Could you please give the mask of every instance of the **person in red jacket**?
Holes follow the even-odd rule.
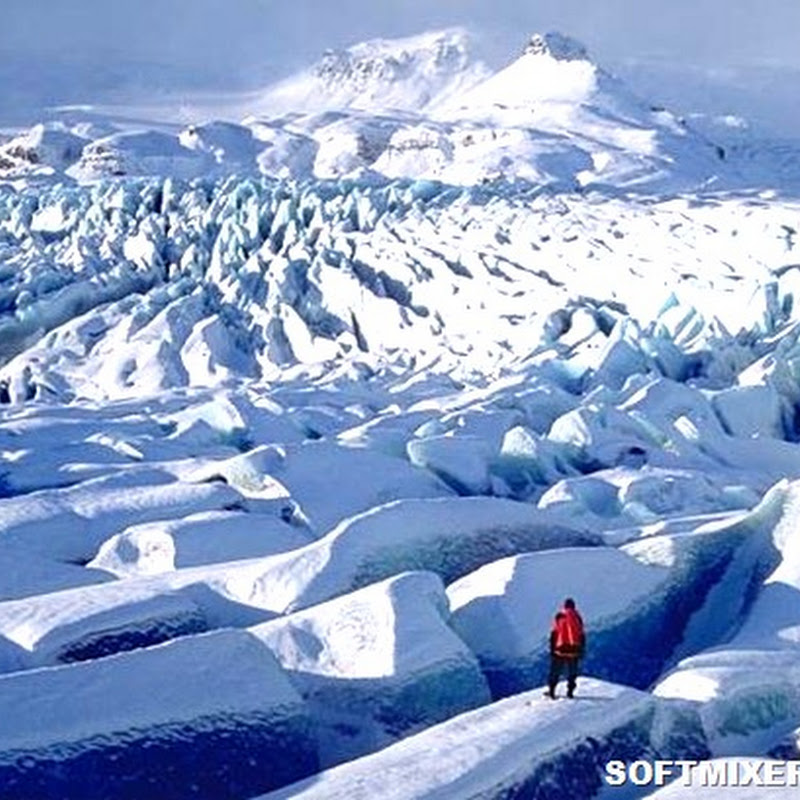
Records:
[[[563,609],[556,614],[550,636],[550,666],[547,695],[554,700],[556,690],[562,671],[567,671],[567,697],[573,698],[576,686],[579,663],[584,655],[586,642],[583,621],[575,606],[575,602],[571,597],[564,600]]]

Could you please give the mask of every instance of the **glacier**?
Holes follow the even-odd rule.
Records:
[[[481,706],[535,692],[545,677],[547,621],[566,590],[577,595],[591,628],[587,675],[678,703],[672,752],[722,756],[786,751],[798,725],[790,665],[765,669],[763,647],[728,667],[721,654],[757,608],[779,559],[770,541],[785,507],[783,482],[800,479],[797,420],[798,329],[794,316],[790,237],[795,202],[734,194],[663,197],[575,194],[511,183],[494,189],[378,179],[294,182],[251,178],[161,178],[3,189],[0,403],[0,556],[16,578],[4,580],[0,611],[0,671],[6,680],[84,669],[227,633],[275,640],[275,663],[295,688],[307,775],[325,767],[372,774],[371,751],[399,745]],[[300,625],[309,654],[334,644],[311,627],[317,619],[352,620],[352,605],[410,569],[439,574],[439,632],[414,633],[414,642],[454,636],[468,666],[406,675],[395,666],[378,682],[348,673],[310,677],[295,668],[286,632]],[[572,729],[605,742],[575,793],[587,797],[598,791],[603,758],[668,752],[649,743],[644,720],[596,735],[577,718]],[[55,738],[31,745],[34,780],[81,773],[83,745],[67,747]],[[532,762],[505,787],[564,785],[577,750],[559,762]],[[250,783],[228,784],[232,796],[249,797],[304,776],[255,772]],[[214,795],[221,755],[204,768],[187,764],[175,779]],[[625,563],[657,578],[626,603],[616,588]],[[231,728],[223,716],[212,730],[190,720],[187,727],[209,744]],[[723,686],[724,703],[693,688],[710,673]],[[158,724],[140,740],[167,746]],[[539,565],[557,557],[565,566],[538,577]],[[73,790],[117,793],[106,784],[92,790],[69,776]],[[519,571],[522,601],[502,570]],[[117,750],[92,750],[100,765]],[[400,604],[396,619],[419,617]],[[465,611],[487,607],[470,622]]]
[[[13,798],[403,798],[612,797],[602,777],[607,760],[797,758],[800,687],[797,521],[800,480],[799,159],[766,151],[755,160],[633,94],[574,41],[559,34],[535,35],[503,70],[488,71],[464,31],[447,31],[332,50],[309,69],[249,97],[229,97],[231,118],[139,126],[100,111],[69,109],[0,141],[0,794]],[[567,594],[575,597],[587,623],[589,645],[575,702],[543,699],[551,618]],[[626,787],[624,797],[648,797],[649,787]],[[652,796],[684,796],[676,784]]]

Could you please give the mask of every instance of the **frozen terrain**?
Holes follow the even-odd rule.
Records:
[[[800,161],[793,152],[730,147],[631,93],[578,43],[558,34],[537,35],[501,71],[488,71],[461,30],[329,51],[316,66],[255,94],[229,98],[230,121],[142,126],[96,111],[65,111],[0,143],[0,796],[11,799],[99,798],[536,798],[609,796],[602,777],[607,759],[795,757],[800,756],[800,264]],[[574,595],[588,625],[588,649],[575,703],[543,700],[550,620],[566,595]],[[673,785],[654,796],[685,796]]]

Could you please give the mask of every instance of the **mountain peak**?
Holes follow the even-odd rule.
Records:
[[[364,88],[372,84],[402,79],[421,68],[432,74],[444,74],[457,72],[466,68],[470,61],[472,46],[468,34],[460,29],[451,29],[395,40],[377,39],[355,45],[345,49],[327,50],[312,71],[324,84],[329,85],[347,81]]]
[[[387,109],[416,111],[476,84],[491,74],[477,54],[474,40],[468,32],[458,27],[397,39],[375,39],[345,48],[326,51],[320,61],[310,69],[268,89],[263,96],[261,106],[266,109],[305,110],[324,108],[352,108],[364,110]]]
[[[532,36],[524,50],[524,54],[528,55],[541,56],[547,55],[556,60],[567,61],[589,61],[588,51],[585,46],[577,40],[557,32],[550,32],[543,34],[537,33]]]
[[[445,108],[443,113],[462,117],[466,114],[474,119],[490,120],[511,124],[510,116],[514,117],[513,126],[534,124],[531,115],[536,114],[535,126],[539,129],[547,118],[551,120],[557,104],[559,117],[569,114],[568,105],[576,109],[593,99],[598,91],[600,82],[607,83],[606,76],[589,58],[587,50],[581,43],[562,34],[552,32],[544,34],[534,34],[528,42],[521,56],[477,86],[459,96]],[[544,114],[544,103],[548,103],[549,113]]]

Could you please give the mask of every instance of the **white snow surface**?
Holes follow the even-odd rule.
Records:
[[[200,479],[207,475],[222,474],[231,485],[250,496],[287,496],[292,498],[310,528],[321,535],[340,521],[392,500],[403,498],[448,497],[451,493],[447,486],[426,471],[417,469],[406,460],[374,452],[348,448],[325,440],[284,446],[266,445],[224,462],[205,467],[193,477]]]
[[[120,577],[160,573],[182,568],[217,562],[221,559],[228,561],[267,556],[301,547],[309,542],[311,536],[273,516],[224,511],[194,513],[184,519],[136,524],[113,536],[102,544],[96,556],[88,565],[114,574]]]
[[[136,470],[106,477],[94,478],[62,490],[45,490],[4,500],[0,532],[4,545],[10,549],[17,548],[66,561],[88,561],[107,536],[131,523],[200,511],[234,506],[242,499],[239,494],[225,486],[205,484],[184,484],[162,470]]]
[[[443,624],[448,618],[447,602],[440,579],[429,573],[406,573],[302,611],[298,611],[252,629],[253,633],[270,645],[286,668],[293,673],[328,676],[334,678],[352,677],[365,678],[390,677],[424,668],[433,659],[471,659],[470,650]],[[439,641],[432,638],[433,632],[424,628],[438,629]],[[314,648],[308,637],[316,639],[320,644]],[[408,611],[402,607],[409,603]]]

